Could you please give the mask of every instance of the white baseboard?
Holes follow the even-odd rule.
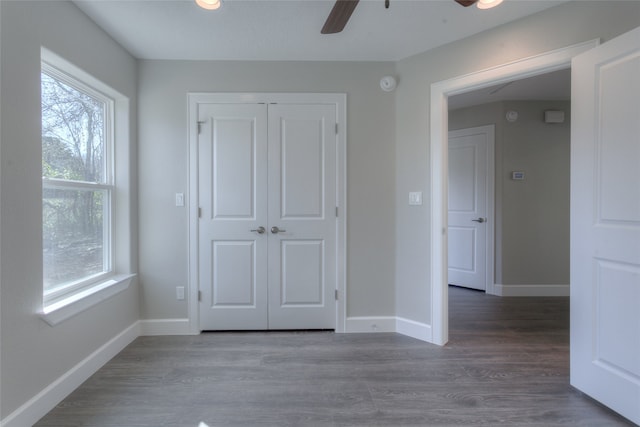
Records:
[[[179,318],[177,319],[154,319],[140,320],[140,335],[143,336],[166,335],[192,335],[189,326],[189,318]]]
[[[396,332],[396,317],[392,316],[383,316],[379,317],[348,317],[346,320],[346,333],[359,333],[382,332]]]
[[[130,326],[95,351],[60,377],[46,387],[40,392],[9,415],[0,422],[1,427],[21,427],[33,425],[106,363],[139,336],[139,323],[136,322]]]
[[[432,332],[431,325],[426,324],[403,318],[397,316],[396,321],[396,332],[400,334],[404,335],[420,340],[427,342],[433,342],[433,337]]]
[[[378,317],[350,317],[346,319],[346,333],[368,333],[391,332],[397,333],[428,342],[432,342],[432,333],[431,326],[429,325],[403,318],[392,316],[382,316]]]
[[[521,285],[512,285],[496,284],[494,287],[497,296],[537,297],[543,297],[552,296],[550,297],[566,296],[570,296],[570,285],[566,284],[541,284],[537,285],[533,284]]]

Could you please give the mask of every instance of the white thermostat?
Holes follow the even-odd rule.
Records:
[[[524,180],[525,178],[525,173],[522,171],[513,171],[512,174],[512,180]]]

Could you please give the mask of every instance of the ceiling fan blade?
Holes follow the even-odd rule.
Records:
[[[332,34],[341,32],[344,28],[360,0],[337,0],[332,9],[321,31],[321,34]]]
[[[457,3],[465,7],[468,7],[476,3],[479,0],[455,0]]]

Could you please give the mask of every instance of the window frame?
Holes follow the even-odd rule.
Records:
[[[104,104],[104,160],[102,168],[103,180],[98,183],[92,182],[42,177],[42,189],[52,189],[86,191],[104,191],[106,195],[104,202],[106,205],[103,209],[103,272],[83,277],[76,280],[58,285],[51,289],[45,290],[43,277],[43,306],[45,310],[51,306],[57,306],[62,301],[100,285],[114,275],[115,269],[115,231],[116,225],[114,203],[116,198],[115,171],[115,126],[116,104],[115,98],[98,89],[77,73],[73,73],[72,66],[67,67],[60,63],[54,64],[41,57],[41,74],[45,74],[80,92],[96,99]]]

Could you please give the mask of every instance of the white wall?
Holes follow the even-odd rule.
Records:
[[[396,193],[399,201],[396,212],[396,315],[421,323],[431,324],[430,299],[431,292],[429,239],[430,209],[429,146],[430,84],[463,75],[595,38],[600,38],[605,41],[640,25],[640,2],[586,2],[578,1],[564,4],[537,14],[398,62],[397,73],[401,83],[398,87],[396,101]],[[422,189],[426,202],[422,207],[410,206],[403,202],[408,192]]]
[[[175,193],[188,191],[187,92],[335,92],[347,94],[348,133],[347,137],[348,193],[347,256],[348,316],[390,316],[394,314],[394,243],[395,203],[394,94],[380,91],[379,78],[394,71],[394,63],[296,62],[241,62],[139,61],[139,101],[140,281],[142,288],[142,314],[144,319],[187,318],[187,301],[176,301],[176,286],[187,286],[188,273],[187,208],[175,207]]]
[[[137,321],[139,317],[138,287],[134,285],[124,292],[54,327],[49,326],[37,315],[42,307],[41,198],[40,78],[40,50],[43,45],[130,98],[133,113],[136,108],[136,61],[103,32],[71,3],[50,1],[40,2],[13,2],[1,1],[1,101],[1,160],[1,249],[2,259],[1,282],[2,303],[1,340],[1,383],[2,397],[0,416],[4,420],[18,408],[97,349]],[[127,196],[134,202],[136,184],[133,178],[133,192]],[[135,221],[131,221],[131,226],[135,252]],[[136,258],[133,254],[128,262],[135,268]],[[133,126],[130,138],[134,142],[136,130]],[[135,144],[130,153],[135,162]],[[135,115],[131,114],[130,121],[135,124]]]
[[[449,131],[488,124],[495,124],[496,182],[496,283],[503,285],[569,285],[569,219],[570,101],[508,101],[487,104],[449,111]],[[546,124],[543,119],[545,110],[563,110],[567,119],[561,124]],[[518,121],[511,123],[506,121],[505,112],[513,109],[519,113]],[[523,181],[511,180],[511,171],[524,171],[527,178]]]

